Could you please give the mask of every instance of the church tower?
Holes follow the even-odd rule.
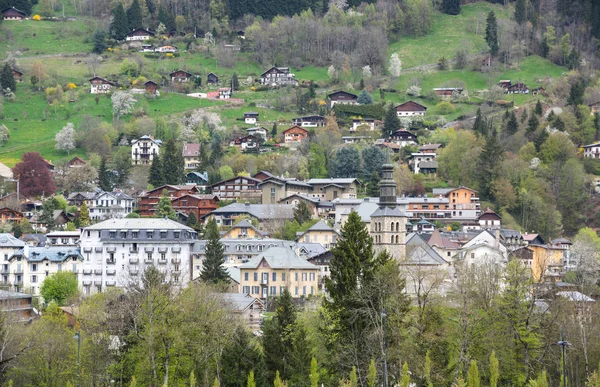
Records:
[[[370,233],[373,239],[373,243],[376,254],[385,249],[393,257],[397,259],[402,259],[405,255],[406,227],[408,217],[397,206],[396,183],[393,178],[393,173],[394,167],[390,164],[385,164],[382,166],[380,186],[379,208],[371,215],[370,228]]]

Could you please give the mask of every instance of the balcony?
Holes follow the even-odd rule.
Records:
[[[102,281],[100,280],[95,280],[94,283],[95,286],[100,286],[102,285]]]
[[[153,262],[154,262],[152,258],[145,258],[144,261],[145,264],[153,264]]]
[[[261,279],[260,283],[262,283],[260,284],[264,286],[268,285],[269,282],[268,279],[263,279],[265,278]]]
[[[129,273],[132,275],[138,275],[139,273],[139,268],[135,267],[130,267],[129,269]]]
[[[137,258],[130,258],[129,261],[130,264],[137,264],[139,263],[139,259]]]
[[[23,280],[22,278],[20,279],[15,279],[13,283],[13,285],[21,285],[23,284]]]
[[[83,271],[82,271],[84,275],[91,275],[92,273],[92,269],[83,269]]]
[[[21,274],[23,273],[23,269],[22,268],[19,268],[15,269],[13,273],[16,274]]]
[[[102,269],[95,269],[94,272],[95,275],[102,275]]]
[[[116,281],[106,281],[106,286],[114,286],[116,285]]]
[[[139,251],[139,249],[134,247],[130,247],[129,250],[130,253],[138,253]]]
[[[167,264],[167,260],[166,258],[162,259],[164,258],[159,258],[158,263],[161,264]]]
[[[108,258],[106,259],[106,263],[112,265],[116,264],[116,260],[113,258],[114,259]]]
[[[92,281],[90,280],[84,280],[83,282],[83,286],[90,286],[92,283]]]
[[[179,264],[181,263],[181,259],[179,258],[172,258],[171,261],[173,264]]]
[[[106,275],[111,276],[116,275],[116,269],[107,269],[106,271]]]

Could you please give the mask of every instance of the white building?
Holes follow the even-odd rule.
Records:
[[[351,129],[349,129],[350,132],[354,132],[358,130],[359,127],[363,127],[367,129],[369,131],[374,131],[375,129],[375,121],[374,119],[370,119],[366,118],[368,119],[353,119],[352,121],[352,125]]]
[[[420,165],[422,161],[423,162],[434,161],[437,155],[436,153],[430,153],[419,152],[415,153],[412,153],[412,160],[410,161],[410,165],[412,168],[414,173],[416,174],[420,173],[421,167]]]
[[[266,141],[267,139],[267,131],[265,128],[259,127],[255,127],[251,128],[248,128],[247,131],[248,135],[251,135],[257,138],[259,137],[263,137],[261,138]]]
[[[404,103],[396,106],[397,117],[404,117],[425,116],[427,109],[427,107],[413,101],[408,101]]]
[[[124,287],[131,284],[138,284],[145,269],[151,266],[155,266],[165,275],[167,280],[184,287],[190,280],[191,252],[192,245],[197,241],[197,233],[191,228],[169,219],[149,218],[112,219],[101,222],[83,229],[80,243],[83,260],[83,274],[78,278],[84,294],[94,293],[103,291],[108,287]]]
[[[95,196],[89,209],[90,220],[91,219],[95,221],[108,219],[111,218],[122,218],[132,212],[134,207],[135,202],[133,198],[118,190],[111,192],[100,192]]]
[[[151,137],[146,135],[132,141],[132,165],[148,165],[152,163],[154,156],[159,154],[160,148],[162,141],[160,140],[155,140]]]
[[[126,41],[132,41],[149,40],[152,36],[156,35],[152,32],[143,28],[137,28],[127,34],[126,39]]]
[[[100,77],[95,77],[90,79],[90,94],[104,94],[109,93],[116,84],[105,79]]]
[[[247,112],[245,113],[244,114],[244,122],[247,124],[256,124],[257,121],[259,116],[259,113],[255,112]]]
[[[67,246],[76,247],[78,246],[81,233],[80,230],[75,231],[54,231],[46,234],[46,246]]]
[[[584,151],[584,157],[589,158],[591,158],[600,159],[600,142],[592,144],[582,146],[582,147]]]

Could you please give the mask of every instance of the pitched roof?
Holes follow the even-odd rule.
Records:
[[[435,195],[447,195],[447,194],[460,189],[464,189],[477,193],[478,191],[472,189],[464,186],[457,186],[459,187],[447,188],[433,188],[431,192]]]
[[[0,12],[3,13],[10,11],[13,11],[18,13],[22,15],[22,16],[26,16],[26,13],[22,11],[19,10],[13,6],[5,9]]]
[[[226,270],[232,280],[239,284],[241,280],[241,272],[239,268],[237,267],[227,267]]]
[[[321,220],[319,221],[307,230],[308,231],[336,231],[330,226],[325,221]]]
[[[283,131],[282,133],[285,133],[289,131],[294,129],[298,129],[304,132],[308,133],[308,130],[301,127],[297,125],[295,125]]]
[[[460,247],[455,243],[450,240],[450,239],[443,237],[438,229],[435,229],[431,235],[428,241],[428,245],[432,247],[438,247],[444,249],[457,249]]]
[[[406,238],[406,259],[404,264],[413,265],[425,265],[425,266],[446,264],[448,262],[438,254],[425,240],[420,234],[414,233],[409,233]]]
[[[220,293],[219,295],[228,306],[229,304],[234,311],[244,311],[254,304],[257,303],[264,307],[263,302],[259,299],[253,297],[247,294],[235,293]]]
[[[0,163],[0,177],[2,177],[12,179],[13,177],[13,173],[11,168],[2,163]]]
[[[426,150],[436,150],[442,146],[441,144],[433,144],[429,143],[431,144],[425,144],[419,147],[419,151]]]
[[[184,70],[178,70],[174,71],[169,74],[171,77],[175,74],[180,73],[185,73],[188,77],[192,77],[190,76],[194,75]]]
[[[0,233],[0,247],[22,247],[26,244],[21,240],[16,238],[11,234],[9,233]]]
[[[32,298],[31,294],[16,292],[4,290],[0,290],[0,300],[17,299],[23,299]]]
[[[408,101],[406,102],[401,104],[395,107],[396,111],[425,111],[428,109],[425,106],[413,101]]]
[[[10,257],[24,257],[29,262],[40,262],[47,259],[52,262],[63,262],[70,258],[76,258],[83,261],[83,259],[78,248],[58,246],[46,247],[29,247],[21,249]]]
[[[193,175],[203,180],[208,183],[208,180],[206,176],[202,173],[195,171],[191,171],[186,174],[186,176],[191,175]]]
[[[248,262],[240,266],[240,269],[255,269],[259,267],[260,263],[265,260],[271,269],[310,269],[319,270],[319,267],[297,256],[293,250],[285,247],[272,247],[270,248]]]
[[[369,216],[372,217],[407,217],[406,213],[402,211],[397,207],[393,208],[385,207],[379,207]]]
[[[83,230],[101,230],[124,229],[161,229],[183,230],[192,232],[196,232],[193,229],[180,223],[170,219],[158,218],[124,218],[118,219],[115,218],[103,221],[87,227]]]
[[[200,144],[196,143],[184,143],[183,150],[182,148],[182,153],[183,157],[187,157],[198,156],[200,151]]]
[[[488,207],[478,218],[478,220],[500,220],[503,218],[502,217]]]
[[[259,220],[276,219],[291,219],[294,217],[293,210],[293,205],[287,204],[260,204],[238,203],[232,203],[232,204],[219,208],[211,212],[210,215],[214,215],[232,213],[246,213],[259,219]]]
[[[142,28],[138,28],[131,31],[126,35],[129,36],[135,33],[136,32],[140,31],[145,32],[149,35],[154,36],[155,34],[155,33],[146,29]]]
[[[317,256],[322,254],[327,251],[320,243],[305,243],[299,242],[297,245],[298,249],[305,259],[309,260]]]
[[[312,178],[307,181],[307,183],[311,185],[320,184],[350,184],[358,181],[358,179],[356,178]]]
[[[439,166],[438,161],[434,160],[427,160],[425,161],[421,161],[419,164],[419,168],[424,169],[437,169]]]
[[[328,97],[330,99],[334,99],[336,96],[341,95],[345,95],[351,97],[352,99],[356,99],[358,98],[357,95],[344,91],[340,91],[342,90],[328,94],[327,98]]]

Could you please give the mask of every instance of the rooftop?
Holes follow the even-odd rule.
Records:
[[[191,228],[170,219],[156,218],[123,218],[121,219],[111,219],[86,227],[85,230],[101,230],[124,229],[141,229],[145,230],[150,229],[171,230],[186,230],[192,232],[196,232]]]
[[[248,262],[240,266],[240,269],[256,269],[264,259],[271,269],[309,269],[318,270],[320,268],[297,256],[293,250],[285,247],[272,247]]]

